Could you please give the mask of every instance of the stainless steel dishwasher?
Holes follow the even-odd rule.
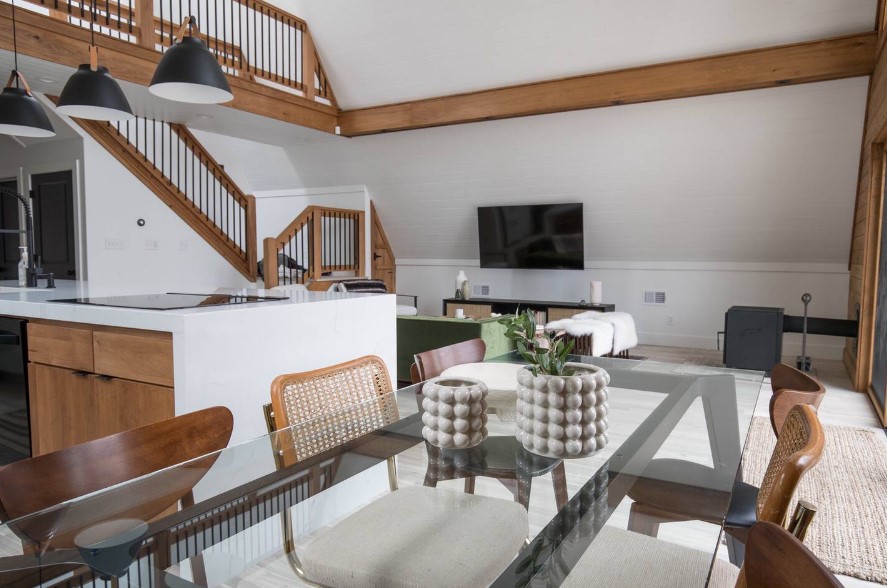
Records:
[[[15,318],[0,317],[0,465],[31,457],[28,397],[26,342],[26,329],[27,321]]]

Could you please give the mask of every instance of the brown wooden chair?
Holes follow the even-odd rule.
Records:
[[[765,521],[754,524],[749,533],[747,551],[742,573],[736,588],[768,588],[774,586],[789,588],[837,588],[842,586],[833,573],[800,541],[779,525]]]
[[[778,436],[786,417],[792,408],[798,404],[808,404],[818,409],[826,390],[821,383],[810,375],[780,362],[771,369],[771,387],[773,393],[770,400],[769,409],[771,423],[774,433]]]
[[[745,544],[750,527],[757,521],[769,521],[782,524],[798,483],[803,475],[819,461],[824,447],[824,433],[813,406],[802,404],[794,407],[787,415],[762,483],[760,489],[738,480],[734,485],[726,517],[723,521],[719,515],[723,512],[726,494],[706,489],[704,484],[697,487],[692,480],[696,477],[710,475],[714,470],[697,465],[700,470],[680,483],[676,481],[674,472],[664,480],[653,478],[640,478],[628,493],[634,502],[630,511],[628,529],[656,537],[660,523],[676,521],[699,520],[723,525],[728,534],[741,544]],[[656,460],[662,464],[667,462],[688,463],[677,460]],[[741,553],[736,553],[731,559],[741,560]],[[679,476],[690,475],[685,468]],[[741,551],[741,547],[734,544],[731,548]]]
[[[412,383],[418,383],[438,376],[449,367],[467,363],[475,363],[483,361],[486,351],[486,345],[482,338],[476,338],[443,347],[419,353],[414,355],[414,363],[410,370]]]
[[[133,480],[212,453],[226,447],[233,429],[233,416],[226,407],[212,407],[10,464],[0,470],[0,516],[5,521],[17,519],[94,492]],[[125,517],[148,521],[160,514],[181,499],[185,498],[215,460],[215,454],[205,459],[149,477],[137,484],[138,491],[116,492],[104,500],[90,502],[88,516],[80,512],[77,528],[67,528],[64,517],[37,519],[23,523],[14,530],[25,540],[44,548],[73,547],[73,532],[109,519]]]

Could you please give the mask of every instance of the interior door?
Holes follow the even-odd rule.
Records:
[[[396,278],[395,259],[383,227],[373,204],[371,202],[371,234],[372,256],[371,278],[384,281],[388,292],[392,293],[396,292]]]
[[[35,174],[31,176],[32,189],[31,194],[34,213],[34,232],[36,260],[40,261],[45,271],[53,273],[57,279],[76,279],[76,260],[74,226],[74,197],[72,172],[69,170],[42,174]]]
[[[0,279],[4,280],[17,279],[18,275],[19,247],[21,242],[19,235],[3,233],[0,237]],[[20,230],[19,221],[20,223],[19,210],[21,205],[16,198],[5,196],[0,199],[0,229],[7,230]],[[0,180],[0,186],[18,192],[18,184],[16,179]]]

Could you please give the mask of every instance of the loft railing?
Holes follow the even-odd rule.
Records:
[[[202,38],[228,74],[292,92],[297,92],[312,100],[319,99],[335,106],[335,96],[318,56],[305,21],[261,0],[114,0],[19,0],[15,5],[88,29],[92,20],[96,33],[162,52],[170,46],[183,20],[189,15],[197,18]]]
[[[75,119],[82,126],[132,172],[169,205],[172,209],[245,276],[252,281],[256,278],[257,253],[255,197],[244,194],[232,179],[183,125],[137,117],[129,121],[108,123]]]
[[[309,206],[276,237],[266,238],[263,243],[263,263],[265,288],[269,288],[284,283],[305,283],[310,280],[322,277],[328,271],[351,271],[361,277],[365,272],[365,248],[364,211],[356,210]]]

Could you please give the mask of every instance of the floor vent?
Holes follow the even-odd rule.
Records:
[[[643,304],[648,305],[662,305],[666,304],[666,294],[664,291],[646,290],[643,294]]]

